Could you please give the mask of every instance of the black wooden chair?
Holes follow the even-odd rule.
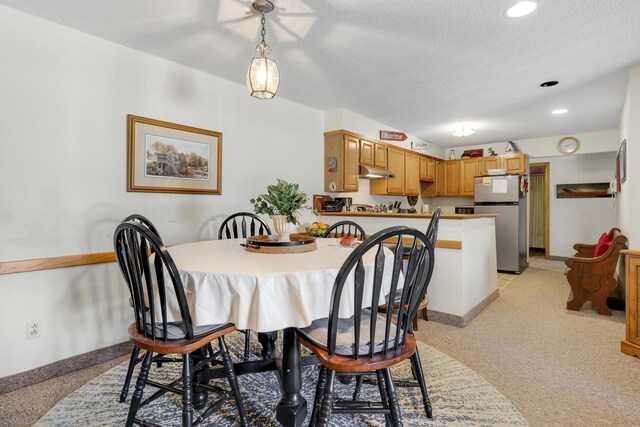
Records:
[[[325,232],[323,236],[325,238],[330,237],[341,238],[347,236],[352,236],[359,240],[363,241],[367,238],[366,234],[361,226],[353,221],[345,220],[336,223],[330,226]]]
[[[398,382],[398,386],[405,387],[419,387],[421,391],[423,406],[428,419],[432,419],[432,406],[429,397],[421,361],[417,347],[415,352],[410,359],[413,377],[418,383],[406,381]],[[437,208],[432,217],[425,233],[428,240],[434,249],[436,245],[441,208]],[[402,293],[397,291],[395,295],[393,307],[394,314],[401,302]],[[421,304],[419,308],[424,305],[425,319],[429,320],[426,314],[426,306],[428,303],[425,287],[425,293],[421,299]],[[358,378],[354,395],[357,399],[363,378]],[[413,331],[417,329],[417,314],[414,318],[410,332],[413,336]],[[379,312],[386,313],[388,309],[388,304],[379,307]],[[432,266],[435,261],[435,254],[432,260]],[[405,253],[407,249],[405,246]],[[429,282],[431,277],[429,276]]]
[[[249,212],[238,212],[226,218],[221,225],[218,234],[218,239],[246,238],[246,237],[258,235],[270,235],[271,231],[267,224],[257,215]]]
[[[226,218],[221,225],[218,234],[218,239],[231,239],[244,238],[259,235],[270,235],[271,231],[268,225],[257,215],[249,212],[238,212]],[[250,353],[250,344],[251,330],[240,330],[245,336],[244,361],[248,361]]]
[[[392,376],[389,368],[411,357],[416,351],[416,341],[410,332],[413,318],[416,314],[420,301],[426,290],[433,270],[433,247],[424,234],[414,228],[395,226],[378,232],[365,241],[350,254],[337,275],[332,292],[332,299],[327,318],[315,320],[310,327],[297,330],[299,342],[310,349],[318,358],[321,364],[311,421],[311,425],[326,426],[332,413],[384,413],[387,425],[401,426],[401,415]],[[334,401],[333,390],[336,373],[360,376],[376,372],[382,402]],[[369,307],[377,307],[383,290],[383,276],[390,285],[390,294],[394,295],[398,289],[400,278],[404,278],[401,301],[393,320],[391,316],[383,317]],[[351,300],[354,315],[349,318],[338,317],[342,295],[349,277],[353,277],[353,287]],[[385,273],[385,239],[397,238],[399,242],[394,249],[391,269]],[[365,270],[363,256],[370,251],[374,256],[372,283],[365,283]],[[403,262],[405,240],[409,248],[407,262]],[[365,301],[365,295],[370,295],[370,300]]]
[[[182,426],[191,426],[199,424],[203,417],[212,412],[227,397],[226,393],[203,412],[200,418],[193,420],[193,377],[202,369],[206,369],[210,363],[217,363],[220,356],[239,412],[240,422],[243,426],[247,425],[246,418],[233,365],[224,338],[225,334],[235,331],[235,325],[228,323],[215,325],[193,326],[191,319],[184,288],[177,269],[170,255],[158,237],[146,226],[133,222],[125,222],[117,226],[114,237],[114,248],[119,266],[132,297],[136,321],[129,327],[130,340],[138,347],[146,351],[132,398],[126,423],[127,427],[137,424],[148,425],[136,417],[139,408],[167,392],[174,392],[182,395]],[[181,354],[183,366],[181,380],[163,385],[147,379],[154,354]],[[161,389],[143,402],[141,402],[145,385],[155,386]],[[212,354],[208,351],[211,341],[218,339],[219,351]],[[198,362],[196,369],[192,365],[193,352],[199,352],[204,359]],[[198,386],[215,392],[219,389],[203,384]],[[176,307],[167,307],[167,301],[175,301]],[[170,320],[168,310],[172,311],[177,320]],[[174,387],[181,381],[181,388]],[[149,261],[153,256],[153,266]]]
[[[131,380],[135,366],[143,360],[143,357],[139,357],[140,348],[138,346],[134,345],[131,353],[129,365],[123,386],[119,398],[119,402],[124,402],[128,394]],[[123,219],[121,223],[132,222],[146,226],[162,242],[160,235],[156,228],[148,218],[138,214],[132,214]],[[130,297],[130,303],[133,307],[133,299]],[[156,360],[160,366],[163,361]]]

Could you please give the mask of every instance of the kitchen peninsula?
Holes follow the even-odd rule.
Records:
[[[495,215],[453,214],[442,214],[440,218],[438,237],[436,245],[436,261],[433,275],[428,290],[430,301],[428,308],[429,319],[461,327],[465,326],[490,303],[498,296],[495,227]],[[352,212],[320,212],[323,221],[330,223],[349,219],[360,224],[368,235],[393,225],[406,225],[425,231],[432,214]]]

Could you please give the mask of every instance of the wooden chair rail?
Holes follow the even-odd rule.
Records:
[[[95,264],[113,262],[115,262],[115,256],[114,252],[99,252],[97,253],[92,253],[54,257],[12,261],[4,262],[0,262],[0,275],[44,270]]]

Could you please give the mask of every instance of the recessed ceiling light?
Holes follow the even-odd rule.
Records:
[[[556,81],[547,81],[542,83],[538,86],[543,87],[551,87],[556,85],[560,82]]]
[[[521,1],[516,4],[510,8],[506,11],[506,16],[513,18],[521,17],[531,13],[537,8],[537,4],[532,1]]]
[[[556,109],[552,111],[552,114],[557,115],[559,115],[564,114],[568,112],[568,109],[564,108],[559,108],[561,109]]]

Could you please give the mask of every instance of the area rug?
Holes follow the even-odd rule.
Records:
[[[419,341],[419,348],[433,409],[434,420],[428,420],[423,410],[419,388],[397,388],[404,426],[526,426],[527,422],[514,406],[492,386],[476,373],[452,358]],[[127,363],[123,363],[90,381],[61,401],[34,425],[42,427],[80,425],[85,426],[119,426],[124,424],[137,372],[134,373],[134,380],[126,403],[118,403],[119,392],[126,373]],[[245,406],[251,425],[270,427],[280,426],[275,419],[274,409],[280,397],[278,381],[274,373],[270,372],[238,377]],[[180,426],[180,399],[176,394],[161,398],[139,410],[139,417],[146,421],[165,426]],[[233,400],[229,399],[218,411],[207,418],[201,425],[206,426],[238,426],[237,413]],[[331,421],[333,426],[384,426],[383,415],[333,415]],[[312,402],[319,368],[311,366],[304,368],[302,393],[308,402]],[[154,379],[161,381],[180,376],[179,365],[170,363],[151,370]],[[405,361],[393,369],[394,380],[411,379],[410,363]],[[340,399],[350,399],[353,392],[353,384],[336,383],[336,392]],[[377,386],[364,384],[360,398],[374,400],[379,399]],[[242,348],[242,337],[230,337],[227,341],[236,361]],[[309,416],[303,425],[308,424]]]

